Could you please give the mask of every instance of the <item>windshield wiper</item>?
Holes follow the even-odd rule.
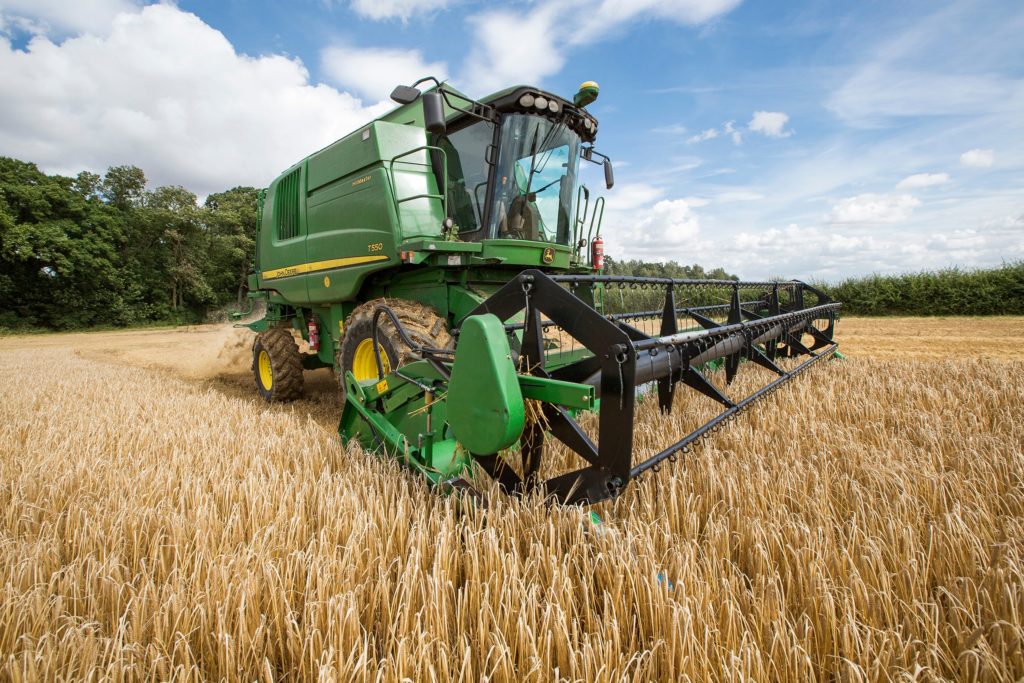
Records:
[[[527,182],[526,193],[529,194],[533,176],[538,172],[542,172],[554,149],[548,149],[546,155],[542,164],[538,165],[537,146],[537,136],[539,133],[539,125],[534,135],[534,144],[531,153],[531,166]],[[560,132],[565,125],[562,121],[551,127],[548,131],[540,145],[542,150],[548,147],[550,141],[554,136],[556,132]]]

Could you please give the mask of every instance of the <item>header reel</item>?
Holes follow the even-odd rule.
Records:
[[[549,274],[527,269],[493,294],[460,323],[455,350],[414,347],[387,306],[378,307],[374,320],[375,334],[383,316],[422,359],[385,375],[378,360],[379,380],[360,383],[347,376],[348,395],[339,430],[344,441],[358,440],[365,448],[395,457],[436,484],[463,484],[474,463],[509,493],[540,492],[560,503],[594,503],[617,496],[633,479],[688,450],[689,446],[741,411],[838,349],[832,335],[840,304],[802,282],[746,282]],[[642,459],[634,459],[634,414],[640,388],[655,383],[659,410],[669,413],[680,386],[692,389],[720,406],[720,412],[669,446]],[[773,380],[736,402],[708,378],[722,365],[729,385],[744,365],[755,365],[772,373]],[[580,458],[582,466],[566,472],[549,472],[553,463],[545,461],[545,443],[553,437]],[[597,410],[597,430],[593,435],[578,422],[580,411]],[[639,305],[640,311],[615,310]]]

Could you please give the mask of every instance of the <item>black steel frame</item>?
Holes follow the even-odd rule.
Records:
[[[833,332],[840,305],[822,292],[802,282],[749,282],[580,275],[550,276],[538,270],[525,270],[468,314],[493,313],[510,328],[521,330],[520,372],[594,385],[600,395],[599,438],[596,445],[567,411],[553,404],[543,404],[544,421],[529,423],[521,441],[522,472],[517,472],[499,454],[473,454],[480,466],[509,492],[528,492],[540,488],[557,501],[569,504],[592,503],[617,496],[630,481],[687,451],[694,442],[712,432],[741,411],[837,350]],[[667,448],[633,464],[633,435],[636,386],[657,381],[659,408],[670,412],[675,388],[682,383],[723,405],[721,413]],[[608,285],[660,286],[665,289],[663,310],[605,316],[573,293]],[[711,383],[701,370],[709,361],[724,359],[727,383],[732,383],[743,357],[778,374],[777,379],[736,403]],[[593,354],[549,372],[545,367],[544,328],[557,325]],[[585,467],[540,482],[538,476],[547,431],[588,463]],[[682,287],[712,288],[729,293],[730,304],[681,308],[676,305],[675,290]],[[627,318],[660,316],[660,333],[654,337],[625,322]],[[686,315],[705,329],[679,332],[678,316]],[[810,359],[786,371],[774,361],[804,355]],[[740,302],[740,290],[761,289],[761,300]],[[814,293],[818,305],[804,307],[804,293]],[[707,315],[727,313],[727,321],[721,324]],[[782,304],[779,292],[788,289],[788,302]],[[813,340],[809,347],[800,341],[806,333]],[[525,322],[509,322],[514,317]]]

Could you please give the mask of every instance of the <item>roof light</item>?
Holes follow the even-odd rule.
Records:
[[[534,106],[535,97],[531,94],[527,93],[520,97],[519,102],[520,106],[527,108]]]
[[[537,109],[542,111],[548,107],[548,99],[542,96],[537,96],[534,102],[534,105]]]
[[[554,100],[551,100],[548,105],[548,109],[553,113],[558,113],[560,109],[560,106],[558,102]]]

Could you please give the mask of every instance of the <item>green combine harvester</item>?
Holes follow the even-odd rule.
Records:
[[[805,283],[602,276],[603,244],[600,234],[604,203],[579,181],[581,162],[602,165],[607,189],[613,186],[612,162],[594,148],[599,123],[585,108],[599,96],[597,83],[585,82],[570,102],[536,87],[517,86],[476,101],[431,77],[393,90],[397,108],[287,169],[260,196],[255,270],[249,280],[250,298],[265,300],[266,316],[246,325],[258,333],[252,353],[256,388],[267,401],[288,401],[301,396],[304,369],[333,368],[346,399],[339,429],[343,440],[398,459],[439,486],[464,487],[475,463],[508,492],[540,491],[561,503],[595,502],[617,496],[631,480],[675,457],[739,411],[837,349],[832,336],[839,304]],[[695,390],[722,407],[716,416],[656,454],[637,459],[633,452],[634,405],[653,399],[667,413],[681,387]],[[735,402],[711,380],[721,374],[730,384],[744,359],[772,374],[761,389]],[[545,441],[556,438],[578,457],[580,466],[561,473],[545,472]],[[576,419],[584,411],[597,411],[597,433],[588,433]],[[308,343],[308,352],[300,352],[296,335]]]

